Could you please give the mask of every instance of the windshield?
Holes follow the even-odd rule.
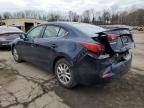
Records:
[[[95,36],[97,32],[98,33],[104,31],[105,31],[107,30],[101,27],[89,24],[81,23],[73,23],[72,26],[76,28],[80,31],[86,34],[91,37]]]

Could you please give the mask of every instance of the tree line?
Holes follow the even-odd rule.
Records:
[[[126,11],[118,11],[114,8],[110,9],[105,9],[101,11],[97,11],[93,9],[91,9],[83,11],[83,13],[79,14],[76,12],[71,11],[65,12],[53,11],[49,12],[41,11],[28,10],[24,11],[9,13],[11,12],[5,12],[0,14],[0,20],[4,19],[17,18],[32,18],[44,20],[51,21],[68,21],[79,22],[90,23],[98,25],[115,24],[123,24],[136,26],[140,26],[144,25],[144,9],[134,9]]]

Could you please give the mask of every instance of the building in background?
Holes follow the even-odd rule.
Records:
[[[27,32],[31,27],[36,26],[40,24],[46,23],[47,21],[35,19],[29,18],[17,18],[13,19],[6,19],[1,21],[4,22],[6,26],[12,26],[17,27],[23,31]]]

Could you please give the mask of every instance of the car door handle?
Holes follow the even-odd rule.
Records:
[[[52,44],[51,46],[52,48],[56,48],[58,46],[56,44]]]

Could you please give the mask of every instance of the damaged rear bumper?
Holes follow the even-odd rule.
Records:
[[[118,78],[120,77],[129,71],[131,64],[132,59],[132,55],[130,51],[126,56],[122,57],[122,60],[120,61],[118,61],[113,58],[97,59],[90,55],[89,54],[84,57],[81,61],[75,64],[74,69],[77,82],[84,84],[95,84],[104,79],[109,79]]]

